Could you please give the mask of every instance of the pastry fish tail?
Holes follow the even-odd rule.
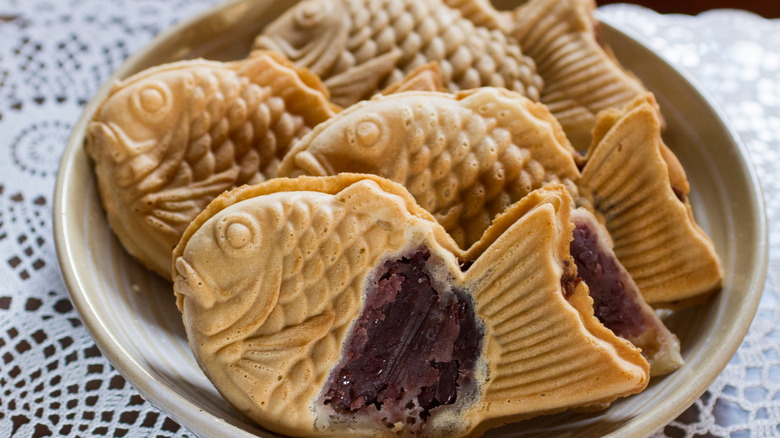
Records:
[[[607,227],[615,244],[615,253],[631,275],[649,304],[671,303],[701,296],[718,288],[724,274],[712,241],[695,222],[688,198],[688,184],[682,169],[674,156],[661,139],[659,117],[650,101],[637,105],[629,105],[624,114],[609,113],[602,118],[595,132],[604,132],[603,136],[589,154],[579,182],[593,193],[596,209],[605,215]]]
[[[587,148],[591,141],[591,130],[595,124],[597,112],[608,108],[621,107],[646,90],[639,80],[620,66],[608,48],[601,45],[598,39],[598,25],[593,16],[594,0],[532,0],[514,11],[514,23],[511,33],[520,44],[524,53],[534,59],[545,84],[541,98],[560,122],[573,145],[580,150]]]
[[[558,185],[536,191],[514,205],[493,225],[503,230],[494,240],[495,231],[487,230],[486,235],[492,241],[465,274],[473,286],[477,314],[485,324],[486,334],[483,355],[490,364],[487,380],[482,386],[482,405],[469,412],[474,422],[489,427],[539,414],[556,412],[575,406],[599,405],[643,390],[649,381],[648,365],[638,349],[616,336],[593,316],[592,303],[584,283],[577,281],[568,251],[573,226],[570,220],[571,198],[562,186]]]

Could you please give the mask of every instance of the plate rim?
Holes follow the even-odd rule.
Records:
[[[200,407],[147,372],[117,340],[104,324],[87,295],[83,281],[72,255],[76,244],[65,231],[69,222],[66,190],[74,172],[75,161],[83,158],[83,144],[87,125],[102,101],[116,81],[127,76],[137,63],[163,42],[175,39],[178,34],[213,15],[243,4],[251,4],[254,0],[232,0],[208,8],[201,12],[178,22],[155,37],[125,60],[100,87],[85,107],[71,131],[58,166],[53,205],[53,222],[55,246],[60,269],[70,298],[92,339],[106,358],[143,398],[196,435],[217,436],[225,433],[227,426],[233,436],[253,437],[257,436],[210,413],[203,412]],[[757,264],[745,295],[743,312],[751,318],[740,318],[740,327],[732,327],[726,337],[728,354],[717,354],[717,371],[711,376],[698,378],[693,392],[672,396],[671,403],[664,403],[644,412],[642,418],[629,420],[626,424],[605,436],[648,436],[666,425],[694,403],[723,370],[741,344],[754,317],[765,286],[768,264],[768,239],[766,214],[761,187],[749,152],[724,112],[704,88],[682,66],[677,66],[642,42],[642,38],[628,28],[615,23],[597,12],[597,17],[602,26],[641,46],[676,73],[711,109],[737,149],[744,172],[748,176],[747,185],[750,190],[751,202],[757,212],[755,227],[758,246],[756,256]]]

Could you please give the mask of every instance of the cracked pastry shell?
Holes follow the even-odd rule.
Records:
[[[423,208],[432,213],[463,249],[467,248],[479,240],[495,216],[533,190],[549,182],[563,182],[572,193],[579,193],[574,182],[579,176],[572,149],[557,122],[544,106],[505,89],[487,87],[458,93],[408,92],[382,96],[354,105],[314,130],[297,144],[282,161],[277,175],[290,177],[301,175],[323,176],[346,172],[371,173],[403,184]]]
[[[599,405],[642,390],[648,382],[648,365],[637,349],[614,335],[595,319],[585,285],[580,285],[568,301],[563,297],[561,284],[572,226],[569,218],[571,198],[560,184],[537,191],[505,212],[504,229],[486,234],[491,239],[468,254],[459,249],[439,224],[399,185],[375,176],[344,174],[325,178],[274,179],[263,184],[235,189],[216,198],[187,229],[173,256],[176,271],[174,287],[190,344],[200,365],[225,398],[247,416],[270,430],[295,436],[395,434],[391,429],[361,422],[314,427],[323,412],[315,402],[331,369],[339,360],[345,337],[361,309],[366,278],[384,258],[422,244],[441,259],[455,284],[471,293],[477,315],[487,328],[480,360],[489,370],[478,383],[479,393],[453,410],[443,410],[429,419],[426,436],[474,436],[495,425],[576,406]],[[464,273],[459,266],[459,257],[475,261]]]

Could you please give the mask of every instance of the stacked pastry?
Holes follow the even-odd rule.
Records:
[[[475,436],[496,425],[576,407],[604,407],[617,398],[643,391],[651,376],[669,373],[682,365],[679,342],[658,317],[653,307],[685,306],[718,289],[723,273],[711,242],[693,220],[685,171],[661,139],[660,117],[655,99],[598,44],[590,0],[532,0],[513,12],[499,12],[484,0],[305,0],[265,27],[248,59],[234,62],[186,61],[152,68],[117,84],[96,113],[86,142],[110,224],[128,252],[157,273],[171,280],[195,358],[223,396],[241,412],[270,430],[295,436],[332,435]]]

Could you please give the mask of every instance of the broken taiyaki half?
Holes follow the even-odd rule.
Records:
[[[294,142],[316,125],[335,114],[325,88],[312,74],[299,69],[275,52],[257,53],[248,60],[228,63],[200,60],[178,62],[151,68],[117,83],[102,103],[89,124],[86,149],[94,161],[100,195],[112,229],[130,254],[166,279],[171,277],[170,252],[191,220],[216,196],[226,190],[245,183],[257,183],[275,175],[279,162]]]
[[[639,289],[612,250],[613,244],[608,232],[590,208],[572,206],[570,217],[573,227],[573,234],[568,250],[576,267],[570,270],[565,295],[572,293],[577,282],[584,282],[593,304],[593,311],[596,318],[616,335],[628,341],[642,350],[642,354],[650,365],[650,375],[655,376],[667,374],[679,368],[684,362],[681,355],[679,340],[664,324],[657,314],[645,301]],[[495,239],[511,226],[515,220],[547,195],[552,187],[546,186],[531,193],[496,217],[482,239],[470,248],[463,257],[468,260],[476,259],[488,246]]]
[[[449,6],[440,0],[306,0],[292,7],[265,28],[255,42],[255,48],[278,51],[298,65],[309,69],[321,77],[331,94],[334,103],[345,107],[370,97],[391,84],[400,81],[407,73],[428,62],[439,62],[444,85],[451,91],[487,86],[505,87],[539,101],[542,84],[533,61],[522,53],[520,45],[496,25],[503,20],[500,13],[482,1],[477,1],[473,8],[463,4]]]
[[[380,94],[385,95],[393,94],[408,91],[424,91],[445,92],[449,91],[444,86],[439,65],[437,62],[429,62],[413,70],[407,74],[401,82],[394,83],[382,90]]]
[[[514,11],[512,35],[517,39],[524,53],[534,59],[539,73],[545,82],[540,99],[558,119],[572,144],[579,150],[585,150],[591,142],[591,131],[596,123],[597,115],[600,111],[610,108],[620,108],[645,92],[645,88],[635,76],[623,69],[607,47],[603,47],[598,38],[598,21],[592,16],[596,6],[594,0],[531,0]]]
[[[375,176],[344,174],[332,177],[280,179],[232,190],[217,198],[189,227],[173,254],[176,273],[174,288],[193,352],[202,368],[227,400],[250,418],[272,431],[295,436],[476,436],[490,427],[576,406],[599,405],[642,390],[648,382],[648,364],[637,349],[597,322],[584,284],[572,281],[570,196],[563,186],[548,187],[520,202],[514,222],[489,242],[476,258],[463,265],[465,255],[430,214],[419,208],[404,187]]]
[[[662,142],[659,117],[653,96],[649,94],[636,98],[621,111],[609,111],[600,116],[599,123],[594,130],[596,136],[583,169],[580,184],[592,192],[595,206],[605,217],[606,226],[614,242],[614,251],[640,289],[647,302],[654,306],[670,305],[704,296],[720,287],[723,275],[723,271],[712,241],[695,222],[688,196],[690,189],[684,170],[670,149]]]
[[[453,94],[428,92],[407,92],[382,96],[354,105],[316,128],[296,145],[284,159],[279,168],[279,176],[323,176],[346,172],[369,173],[388,178],[405,186],[423,208],[432,213],[463,249],[467,248],[479,240],[495,216],[533,190],[551,182],[563,182],[574,194],[579,173],[571,147],[557,122],[544,106],[508,90],[488,87]]]

